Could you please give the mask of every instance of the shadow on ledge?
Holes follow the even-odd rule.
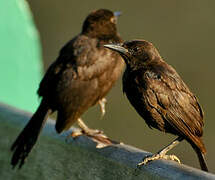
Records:
[[[89,138],[84,136],[80,136],[74,140],[71,138],[66,141],[66,137],[71,131],[58,135],[55,131],[53,120],[49,120],[44,129],[38,141],[21,170],[12,170],[10,163],[10,159],[12,154],[10,151],[10,146],[26,123],[30,119],[31,114],[8,106],[0,103],[0,147],[1,151],[0,156],[0,179],[9,180],[28,179],[43,180],[47,179],[56,180],[65,180],[69,179],[76,180],[114,180],[151,179],[191,179],[195,180],[202,179],[215,179],[215,175],[187,166],[178,164],[172,161],[160,160],[155,161],[143,167],[139,170],[135,172],[137,163],[141,161],[143,157],[151,153],[149,153],[128,145],[123,145],[121,144],[108,146],[100,149],[96,148],[96,143]],[[74,131],[77,129],[71,129]]]

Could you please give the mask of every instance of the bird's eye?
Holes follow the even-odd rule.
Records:
[[[132,53],[136,53],[135,54],[139,52],[140,48],[139,47],[135,47],[132,49]]]
[[[133,50],[135,51],[133,52],[138,52],[139,50],[138,46],[137,48],[136,46]]]

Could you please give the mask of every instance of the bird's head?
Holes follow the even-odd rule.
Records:
[[[101,37],[106,38],[111,37],[117,34],[117,29],[116,27],[117,19],[120,15],[122,13],[118,12],[119,11],[113,13],[112,11],[105,9],[100,9],[90,13],[85,20],[83,24],[82,30],[82,34],[87,34],[88,36],[95,37]]]
[[[157,59],[158,57],[160,60],[160,56],[159,53],[152,43],[149,42],[144,40],[134,40],[130,41],[125,41],[124,43],[118,44],[107,44],[103,46],[117,52],[122,56],[128,66],[131,67],[136,68],[141,67],[146,65],[150,62]]]

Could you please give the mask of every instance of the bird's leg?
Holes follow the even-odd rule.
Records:
[[[110,139],[104,134],[103,133],[102,131],[96,129],[92,129],[88,128],[88,126],[83,122],[81,118],[80,117],[77,121],[77,122],[79,126],[82,130],[82,132],[74,132],[69,136],[73,136],[71,137],[75,138],[79,136],[84,134],[85,135],[91,138],[93,138],[91,139],[97,143],[97,148],[102,148],[112,144],[119,144],[119,143]]]
[[[143,161],[138,164],[138,168],[139,167],[143,165],[146,165],[148,162],[160,159],[173,160],[178,162],[179,164],[180,162],[180,161],[178,157],[174,155],[166,155],[166,153],[180,143],[184,138],[183,137],[179,137],[177,138],[172,142],[168,145],[159,151],[155,154],[149,157],[144,158]]]
[[[92,136],[98,134],[102,134],[103,132],[99,130],[95,129],[91,129],[85,124],[81,118],[78,118],[77,122],[79,127],[82,129],[83,134],[90,135]]]
[[[81,131],[74,131],[67,137],[68,139],[71,135],[73,138],[76,138],[84,134],[84,135],[92,137],[93,136],[103,135],[103,132],[99,130],[95,129],[91,129],[85,124],[81,118],[78,118],[77,122],[79,127],[80,127]]]
[[[106,111],[105,110],[105,105],[107,102],[106,98],[103,98],[99,100],[99,103],[102,115],[100,116],[103,117],[104,116]]]

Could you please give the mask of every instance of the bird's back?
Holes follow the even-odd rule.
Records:
[[[123,68],[124,63],[120,56],[116,53],[104,48],[103,46],[104,42],[100,40],[83,35],[79,35],[64,46],[60,52],[59,56],[55,62],[50,67],[40,84],[38,94],[44,98],[47,98],[53,109],[58,110],[58,118],[56,127],[59,132],[70,127],[74,122],[79,117],[90,107],[97,103],[102,98],[105,96],[119,77]],[[118,41],[121,41],[119,37]]]
[[[123,77],[123,84],[124,90],[128,98],[131,103],[135,108],[140,115],[144,118],[149,127],[153,127],[165,132],[167,132],[181,136],[185,137],[187,140],[192,141],[197,144],[203,146],[200,138],[203,132],[203,113],[201,108],[196,97],[192,93],[175,70],[172,67],[162,60],[160,61],[154,61],[148,64],[147,66],[137,70],[138,71],[132,71],[127,68]]]

